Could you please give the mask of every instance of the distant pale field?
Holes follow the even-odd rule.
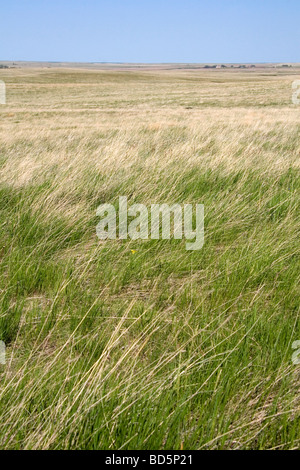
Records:
[[[300,107],[292,104],[292,81],[300,78],[294,69],[149,71],[104,71],[69,69],[0,69],[0,80],[6,81],[7,105],[0,105],[0,306],[0,339],[6,343],[7,364],[0,366],[0,447],[35,449],[67,448],[108,449],[298,449],[300,437],[299,365],[292,364],[292,342],[300,340],[299,309],[299,217]],[[126,195],[130,203],[203,203],[205,207],[205,243],[201,251],[186,252],[184,240],[98,241],[96,209],[103,202],[117,204],[119,195]]]

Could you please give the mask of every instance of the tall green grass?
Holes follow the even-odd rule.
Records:
[[[291,362],[291,343],[300,338],[299,313],[299,172],[294,163],[299,147],[296,124],[288,131],[283,124],[262,124],[263,128],[242,128],[234,113],[234,124],[221,124],[214,113],[228,156],[213,165],[212,161],[222,149],[220,134],[197,128],[197,116],[181,125],[165,124],[163,128],[131,127],[112,119],[116,127],[96,133],[91,125],[84,136],[79,116],[72,117],[80,133],[69,139],[53,128],[50,135],[32,135],[25,121],[21,137],[2,142],[3,175],[13,175],[3,179],[0,188],[0,339],[7,344],[7,364],[0,367],[0,447],[7,449],[271,449],[299,448],[299,368]],[[205,244],[200,251],[186,252],[184,240],[97,240],[95,208],[102,202],[117,204],[118,195],[127,195],[130,203],[203,203],[205,207]],[[291,155],[290,164],[272,167],[270,163],[279,153]],[[105,83],[109,93],[116,93],[107,76]],[[124,86],[123,76],[118,76],[113,86]],[[29,162],[21,171],[22,150]],[[70,83],[83,80],[72,71]],[[156,86],[149,78],[154,103]],[[153,119],[161,104],[153,104]],[[286,131],[292,137],[286,142]],[[234,137],[243,134],[238,143]],[[39,123],[32,117],[37,130]],[[84,80],[94,80],[87,74]]]

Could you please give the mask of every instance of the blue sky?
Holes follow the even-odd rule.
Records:
[[[222,62],[300,62],[300,0],[90,0],[2,0],[0,4],[0,60],[76,61],[93,62]]]

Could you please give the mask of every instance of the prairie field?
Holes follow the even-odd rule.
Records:
[[[300,449],[300,366],[292,362],[292,343],[300,339],[299,304],[299,217],[300,107],[292,104],[292,81],[300,77],[300,69],[269,68],[218,70],[137,69],[127,70],[25,67],[0,70],[0,79],[6,82],[7,104],[0,106],[0,340],[6,344],[6,364],[0,365],[0,449]],[[120,195],[127,196],[130,203],[205,204],[205,241],[202,250],[187,252],[184,240],[98,240],[96,208],[103,203],[117,204]]]

